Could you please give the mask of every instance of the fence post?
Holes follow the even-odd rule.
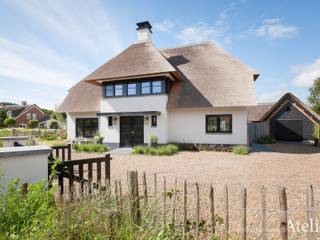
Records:
[[[210,225],[211,229],[211,235],[214,235],[215,233],[215,218],[214,201],[214,190],[212,184],[210,187],[210,195],[209,193],[210,205],[211,221]]]
[[[114,186],[115,190],[114,188],[115,193],[115,197],[117,209],[119,210],[119,201],[118,186],[118,182],[116,179],[114,182]]]
[[[224,222],[225,220],[224,225],[224,239],[227,240],[229,236],[229,211],[228,194],[228,187],[229,186],[225,185],[224,190]]]
[[[166,194],[167,196],[166,189],[166,179],[164,175],[163,180],[163,209],[164,213],[163,213],[164,215],[163,216],[164,226],[166,226]]]
[[[284,240],[288,240],[288,225],[287,221],[288,217],[287,212],[287,200],[286,191],[285,187],[281,187],[280,192],[279,190],[279,195],[280,213],[280,231],[281,239]]]
[[[176,200],[177,184],[177,179],[178,178],[174,177],[174,186],[173,199],[172,214],[172,222],[173,230],[175,230],[175,223],[176,207]]]
[[[133,171],[130,171],[128,175],[128,179],[130,203],[130,214],[136,224],[138,224],[139,220],[139,208],[137,190],[138,187],[136,186],[137,182],[137,172]]]
[[[123,209],[123,198],[122,185],[121,180],[120,178],[118,183],[119,185],[119,193],[120,207],[120,211],[124,210]]]
[[[307,222],[309,225],[309,230],[307,236],[308,238],[306,239],[311,240],[315,240],[316,238],[315,229],[315,223],[314,219],[315,215],[315,211],[314,194],[314,190],[312,185],[309,185],[307,188],[306,194],[307,200]]]
[[[184,180],[183,198],[183,239],[186,240],[187,238],[187,182],[188,181]]]
[[[21,193],[24,198],[27,194],[28,192],[28,183],[23,183],[21,186]]]
[[[199,227],[200,223],[200,203],[199,184],[197,183],[195,184],[196,190],[196,210],[195,214],[196,218],[196,239],[199,239],[200,235]]]
[[[243,188],[241,192],[241,226],[241,238],[242,240],[246,240],[246,227],[247,223],[246,220],[247,196],[247,189],[245,188]]]
[[[71,160],[71,154],[72,148],[71,150],[71,145],[70,142],[67,146],[67,159],[70,160]]]
[[[267,209],[266,202],[266,190],[265,186],[262,186],[261,191],[261,216],[262,232],[262,240],[267,240],[267,236],[266,223],[267,216],[266,213]]]
[[[144,207],[148,206],[147,205],[148,198],[147,191],[147,185],[146,174],[147,173],[143,172],[143,181],[144,195]]]
[[[105,157],[106,158],[105,163],[105,178],[109,180],[110,180],[110,154],[106,154]]]

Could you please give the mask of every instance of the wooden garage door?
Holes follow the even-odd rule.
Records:
[[[280,120],[278,119],[276,123],[276,138],[277,140],[290,141],[302,141],[303,139],[303,127],[302,120],[287,120],[289,119],[284,120]]]

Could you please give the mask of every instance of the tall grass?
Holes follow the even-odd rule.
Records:
[[[144,146],[138,146],[134,147],[132,153],[135,154],[155,155],[172,155],[178,152],[179,150],[178,146],[177,146],[173,144],[169,144],[165,145],[156,147]]]
[[[72,146],[75,151],[82,152],[100,152],[98,153],[107,152],[109,150],[107,146],[102,144],[88,143],[85,143],[81,144],[73,144]]]

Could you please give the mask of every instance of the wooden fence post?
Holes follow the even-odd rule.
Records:
[[[267,232],[266,228],[267,212],[266,214],[267,209],[266,202],[266,190],[265,186],[262,186],[261,191],[261,217],[262,235],[262,240],[267,240]]]
[[[144,207],[146,208],[148,200],[147,185],[146,174],[147,173],[143,172],[143,180],[144,196]]]
[[[212,184],[210,187],[210,192],[209,196],[210,202],[210,208],[211,220],[210,218],[211,235],[214,235],[215,233],[215,218],[214,201],[214,190]]]
[[[166,226],[166,216],[167,212],[166,207],[166,195],[167,197],[166,188],[166,179],[164,175],[163,180],[163,214],[164,214],[163,216],[164,226]]]
[[[118,186],[118,181],[116,180],[114,180],[114,185],[115,197],[117,209],[119,210],[119,201]]]
[[[246,188],[243,188],[241,192],[241,238],[242,240],[246,240],[246,229],[247,224],[246,220],[247,200],[247,192]]]
[[[196,218],[196,239],[199,239],[200,235],[199,227],[200,223],[200,202],[199,185],[197,182],[195,185],[196,189],[195,194],[196,200],[195,198],[196,202],[196,210],[195,214]]]
[[[183,239],[186,240],[187,238],[187,182],[188,181],[184,180],[183,198]]]
[[[224,239],[227,240],[229,236],[229,211],[228,194],[228,187],[229,186],[225,185],[224,190]]]
[[[67,146],[67,159],[70,160],[71,160],[72,157],[71,156],[72,148],[71,150],[71,146],[70,142]]]
[[[175,225],[176,209],[176,203],[177,187],[177,179],[178,178],[174,177],[174,186],[173,199],[172,214],[172,222],[173,230],[175,230]]]
[[[28,183],[23,183],[21,186],[21,193],[24,198],[27,194],[28,192]]]
[[[118,183],[119,185],[119,193],[120,207],[120,211],[124,210],[123,209],[123,199],[122,184],[120,178]]]
[[[138,199],[139,197],[137,193],[138,186],[136,186],[137,184],[137,172],[135,171],[130,171],[128,175],[129,192],[130,202],[130,214],[133,219],[133,220],[137,225],[139,222],[140,213],[139,206],[139,202],[138,204],[139,199]]]
[[[314,194],[314,190],[312,185],[309,185],[307,188],[306,194],[307,200],[307,222],[309,225],[309,230],[307,236],[308,238],[306,239],[310,240],[314,240],[316,239],[315,220],[315,209]]]
[[[157,199],[157,175],[155,172],[154,177],[154,196],[156,202]]]
[[[105,163],[105,178],[109,180],[110,180],[110,154],[106,154],[105,157],[106,158]]]
[[[287,198],[286,191],[285,187],[281,187],[280,191],[279,192],[279,196],[280,214],[280,231],[281,239],[284,240],[288,240],[288,224],[287,203]]]

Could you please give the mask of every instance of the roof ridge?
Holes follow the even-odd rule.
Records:
[[[171,48],[161,48],[157,50],[162,51],[171,50],[183,48],[195,47],[209,45],[217,45],[215,44],[211,41],[203,41],[205,42],[194,43],[183,45]]]

